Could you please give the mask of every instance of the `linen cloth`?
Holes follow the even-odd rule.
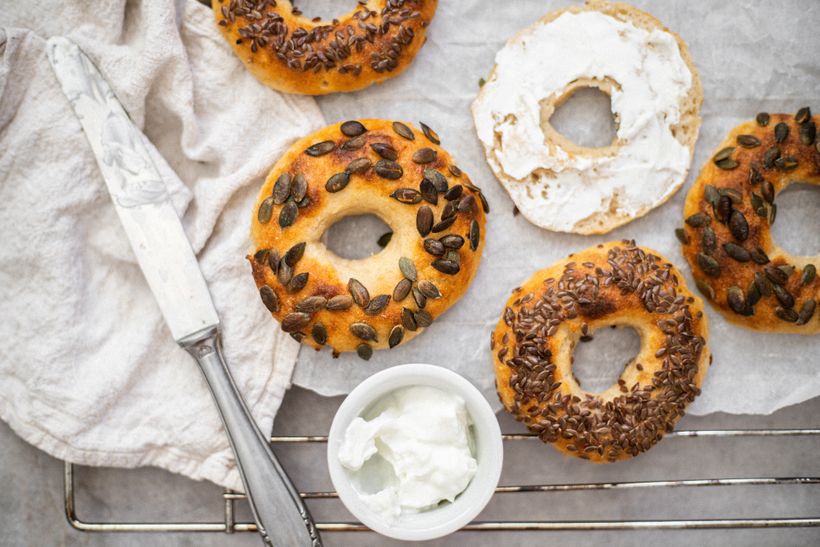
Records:
[[[281,95],[259,84],[245,69],[218,32],[208,8],[194,1],[151,0],[57,1],[5,2],[0,12],[0,312],[0,417],[27,441],[57,457],[85,465],[134,467],[152,465],[236,489],[241,487],[231,451],[205,383],[194,361],[174,343],[128,244],[82,129],[62,92],[45,56],[45,40],[52,35],[68,35],[92,58],[136,124],[144,130],[207,281],[222,322],[225,355],[238,386],[263,432],[269,432],[297,358],[298,344],[280,331],[261,304],[244,256],[249,251],[248,230],[255,196],[267,170],[293,140],[323,125],[322,117],[313,98]]]

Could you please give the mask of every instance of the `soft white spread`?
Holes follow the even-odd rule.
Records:
[[[564,13],[550,23],[538,24],[509,42],[496,56],[496,70],[473,105],[473,115],[478,135],[485,147],[490,165],[524,216],[540,226],[561,231],[571,231],[580,222],[608,212],[632,218],[661,203],[683,183],[690,161],[690,150],[673,136],[670,128],[680,120],[679,103],[691,91],[692,75],[682,56],[674,36],[662,30],[647,31],[599,12]],[[580,78],[614,81],[611,97],[612,110],[619,121],[615,153],[607,155],[570,154],[554,142],[547,143],[540,124],[541,100],[561,97],[568,85]]]
[[[452,502],[458,494],[465,490],[476,472],[477,463],[473,453],[473,437],[470,418],[463,399],[458,396],[433,387],[413,386],[394,391],[378,402],[370,413],[376,417],[368,420],[357,416],[346,429],[344,440],[338,452],[339,461],[349,472],[349,476],[361,499],[371,510],[392,522],[403,513],[412,513],[429,510],[445,500]]]

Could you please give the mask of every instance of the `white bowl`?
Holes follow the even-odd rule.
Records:
[[[336,413],[329,432],[327,459],[331,480],[342,502],[354,516],[371,529],[383,535],[402,540],[418,541],[438,538],[460,529],[478,515],[490,500],[498,483],[503,463],[503,449],[501,433],[496,417],[483,395],[465,378],[445,368],[426,364],[407,364],[393,367],[375,374],[358,385],[346,398]],[[350,480],[348,473],[338,460],[338,453],[349,424],[385,395],[398,389],[417,385],[430,386],[454,393],[463,398],[473,423],[477,468],[475,476],[464,491],[452,502],[421,513],[403,514],[391,522],[371,510],[361,500]]]

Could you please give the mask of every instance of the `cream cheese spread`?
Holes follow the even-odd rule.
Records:
[[[476,472],[477,462],[474,456],[474,440],[471,420],[464,401],[458,396],[430,386],[413,386],[394,391],[376,403],[365,417],[356,417],[346,429],[344,439],[338,453],[339,461],[348,472],[352,483],[362,501],[374,512],[391,522],[403,514],[420,512],[434,508],[442,501],[453,501],[457,495],[466,489]]]
[[[640,215],[666,200],[683,183],[690,163],[691,150],[675,138],[672,129],[680,120],[680,107],[691,90],[694,79],[673,34],[662,30],[645,30],[595,10],[576,13],[566,12],[549,22],[539,23],[514,38],[497,54],[495,71],[472,106],[478,136],[485,148],[489,164],[521,212],[534,224],[553,230],[596,233],[593,219],[620,218],[603,232]],[[585,79],[609,83],[612,109],[618,123],[615,143],[609,148],[568,150],[559,143],[546,137],[541,125],[542,101],[557,101],[572,83]]]

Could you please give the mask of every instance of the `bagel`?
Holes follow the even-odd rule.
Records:
[[[263,83],[274,89],[289,93],[316,95],[357,90],[396,76],[406,69],[425,42],[425,34],[437,7],[437,0],[370,0],[359,2],[354,10],[330,22],[307,18],[287,0],[212,0],[218,28],[247,68]]]
[[[643,215],[668,200],[682,185],[688,172],[701,121],[699,113],[703,95],[699,77],[684,41],[651,15],[626,4],[594,0],[582,5],[554,11],[513,37],[496,55],[495,65],[472,106],[475,127],[491,169],[521,213],[534,225],[550,230],[586,234],[602,234]],[[586,87],[597,88],[610,96],[613,115],[617,127],[615,140],[608,146],[594,148],[579,146],[561,135],[549,122],[553,112],[577,90]]]
[[[601,463],[627,459],[647,450],[672,429],[690,402],[697,396],[711,360],[707,344],[707,322],[700,299],[688,292],[682,275],[671,263],[651,250],[636,246],[633,241],[604,243],[575,254],[540,271],[513,292],[490,339],[499,398],[507,410],[562,453]],[[607,326],[632,327],[642,336],[639,354],[627,364],[617,383],[599,394],[585,391],[572,373],[573,350],[579,340],[588,340],[596,329]]]
[[[439,146],[439,136],[423,123],[421,132],[404,123],[373,119],[333,124],[296,142],[276,163],[262,187],[254,208],[251,230],[253,253],[248,258],[263,303],[293,338],[316,348],[329,346],[336,353],[354,351],[367,360],[375,349],[393,347],[414,337],[463,295],[476,273],[484,245],[485,212],[490,210],[482,193],[454,163],[449,154]],[[392,238],[381,252],[361,260],[346,260],[329,251],[320,240],[325,230],[343,217],[360,214],[374,214],[393,228]]]
[[[820,120],[807,107],[799,110],[797,115],[760,113],[755,121],[748,121],[734,128],[703,168],[688,194],[684,208],[684,226],[676,231],[699,289],[729,321],[756,330],[814,335],[820,332],[820,313],[815,313],[820,295],[820,281],[816,274],[820,256],[793,256],[772,241],[771,228],[777,213],[776,196],[794,181],[820,185],[820,140],[816,139],[816,128]]]

